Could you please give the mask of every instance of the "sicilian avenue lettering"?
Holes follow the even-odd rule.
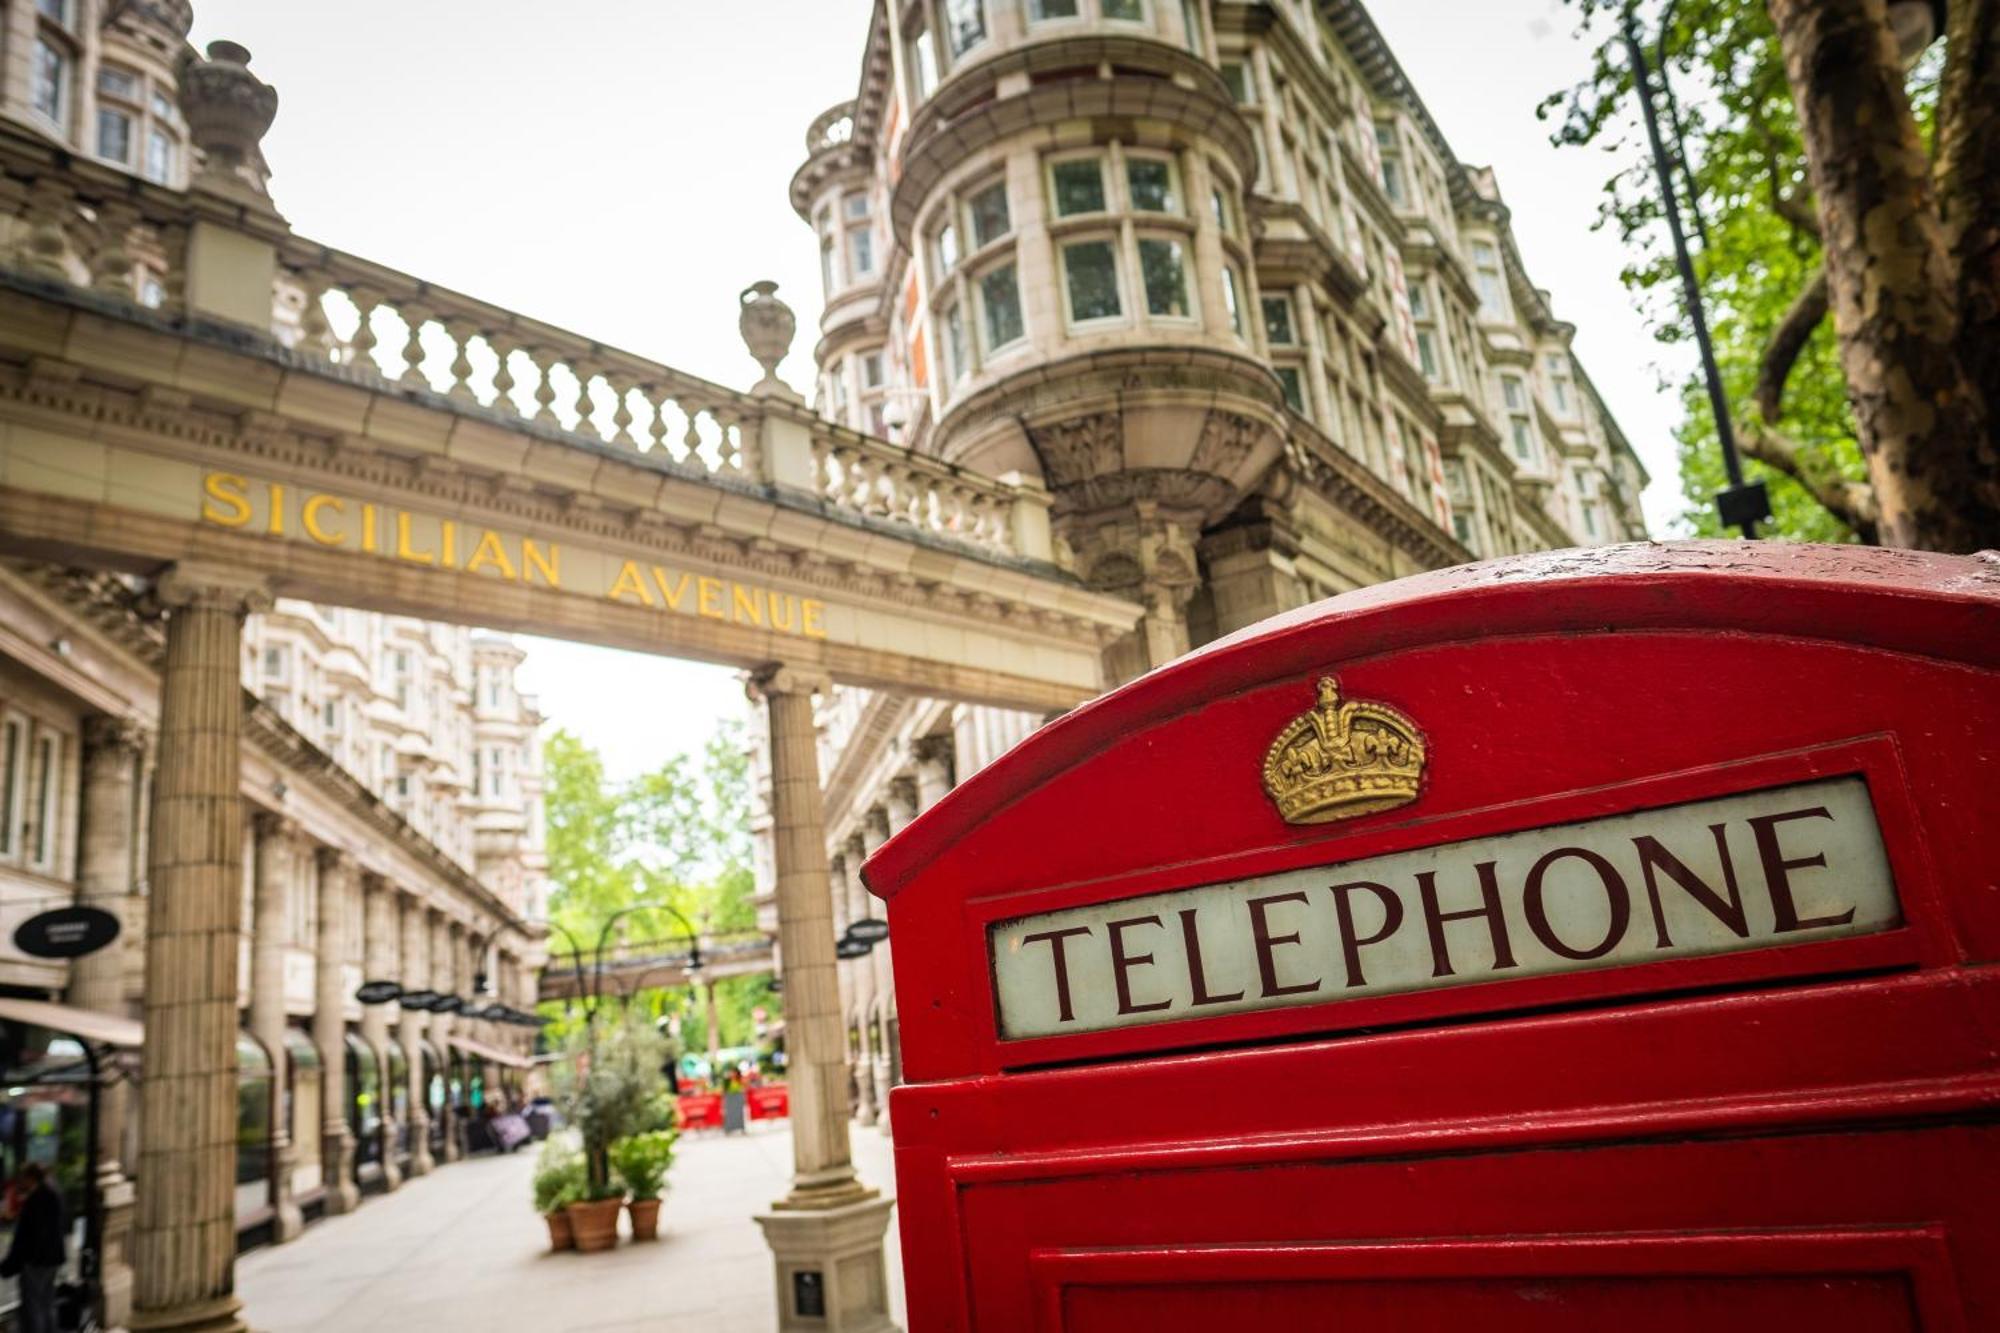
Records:
[[[1019,1039],[1730,951],[1890,929],[1902,918],[1864,779],[1843,777],[1142,897],[996,923],[990,931],[1003,1038]]]

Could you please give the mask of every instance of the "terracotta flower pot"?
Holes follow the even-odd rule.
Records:
[[[577,1251],[590,1252],[612,1249],[617,1244],[618,1220],[622,1207],[622,1200],[611,1198],[602,1200],[578,1202],[569,1205],[567,1211]]]
[[[551,1252],[566,1250],[574,1248],[574,1240],[571,1222],[566,1212],[561,1209],[543,1214],[549,1231]]]
[[[636,1241],[657,1239],[658,1219],[662,1201],[658,1198],[642,1199],[629,1200],[627,1206],[631,1224],[632,1238]]]

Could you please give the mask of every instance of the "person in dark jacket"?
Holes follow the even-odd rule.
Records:
[[[40,1163],[28,1162],[21,1168],[20,1181],[24,1197],[8,1251],[0,1264],[0,1272],[19,1276],[20,1300],[19,1330],[23,1333],[56,1333],[56,1282],[66,1256],[62,1202]]]

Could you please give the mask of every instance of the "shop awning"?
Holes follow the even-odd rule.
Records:
[[[451,1047],[466,1053],[505,1067],[520,1069],[530,1068],[533,1062],[527,1057],[462,1036],[453,1036],[450,1040]]]
[[[143,1045],[143,1024],[136,1020],[56,1003],[13,998],[0,998],[0,1020],[9,1020],[68,1034],[92,1043],[136,1050]]]

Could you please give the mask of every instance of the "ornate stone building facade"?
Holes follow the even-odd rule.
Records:
[[[814,120],[789,198],[817,236],[826,301],[816,352],[818,405],[825,414],[976,472],[1040,485],[1050,492],[1058,561],[1092,587],[1140,602],[1145,619],[1106,653],[1109,677],[1121,680],[1274,613],[1359,586],[1480,557],[1642,538],[1643,468],[1570,349],[1573,334],[1524,270],[1492,172],[1458,160],[1359,0],[878,0],[870,20],[857,95]],[[921,809],[1038,725],[1036,716],[838,689],[819,714],[837,921],[874,913],[854,871],[867,853]],[[874,1122],[897,1071],[896,1017],[884,947],[841,966],[858,1119]]]

